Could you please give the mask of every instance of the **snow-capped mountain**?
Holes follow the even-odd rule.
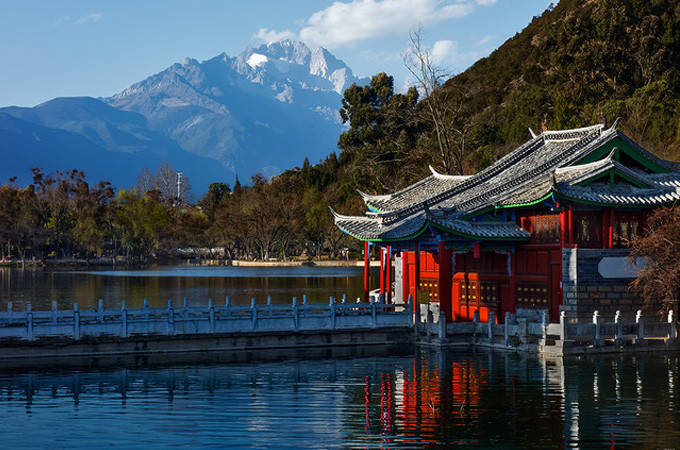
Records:
[[[31,135],[42,136],[41,149],[49,148],[48,135],[65,139],[64,133],[47,133],[45,129],[55,129],[78,135],[86,140],[97,152],[78,149],[78,161],[105,151],[125,154],[126,167],[111,166],[108,179],[124,187],[143,165],[168,160],[189,176],[198,194],[212,181],[232,182],[235,173],[244,179],[257,172],[270,176],[301,163],[307,157],[314,162],[334,151],[342,126],[338,113],[342,93],[351,83],[364,84],[369,80],[357,78],[348,66],[323,48],[311,49],[301,42],[285,40],[248,49],[234,57],[223,54],[202,62],[187,58],[109,98],[56,99],[33,108],[0,108],[0,130],[6,121],[5,139],[0,142],[0,154],[9,154],[17,149],[13,142],[24,143]],[[22,134],[14,135],[18,122],[7,122],[12,116],[21,120]],[[47,170],[68,169],[73,167],[58,167],[58,158],[53,164],[43,164]],[[60,152],[68,151],[69,145],[55,144]],[[0,177],[11,177],[17,173],[5,173],[0,167]],[[31,126],[39,126],[40,133],[28,132]],[[69,138],[69,143],[77,143],[78,139]]]
[[[311,50],[303,43],[287,40],[247,49],[235,57],[222,54],[203,62],[188,58],[108,99],[110,105],[123,110],[138,112],[147,118],[152,129],[161,132],[175,140],[187,151],[216,160],[233,172],[249,175],[258,171],[270,176],[298,163],[307,157],[315,161],[334,150],[338,134],[343,130],[338,113],[342,91],[352,83],[366,83],[354,75],[349,67],[322,48]]]

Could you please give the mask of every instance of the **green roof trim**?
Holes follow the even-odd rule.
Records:
[[[479,216],[496,210],[514,208],[533,206],[541,203],[547,200],[553,195],[552,189],[549,193],[538,199],[532,201],[514,204],[502,205],[497,205],[489,206],[473,213],[465,216],[462,218],[465,220],[471,219]]]
[[[612,168],[605,172],[582,181],[576,184],[579,186],[585,186],[591,183],[595,180],[603,177],[609,175],[610,177],[617,176],[634,185],[639,188],[654,188],[654,186],[644,184],[637,180],[624,173],[620,170],[616,168]]]
[[[594,162],[602,159],[608,155],[615,147],[618,151],[616,159],[618,161],[622,152],[646,168],[656,173],[669,173],[670,171],[665,167],[655,162],[639,153],[630,145],[619,137],[617,137],[603,145],[582,159],[577,162],[577,164],[585,164]]]
[[[432,222],[428,220],[419,230],[412,234],[401,238],[385,239],[378,238],[374,239],[364,239],[349,232],[340,226],[338,226],[344,233],[357,239],[362,241],[375,242],[399,242],[413,239],[419,236],[427,230],[429,226],[467,239],[481,241],[522,241],[529,240],[530,237],[507,238],[501,237],[481,237],[453,230]]]
[[[501,209],[512,208],[532,206],[543,202],[548,199],[553,195],[552,189],[548,194],[536,200],[528,202],[514,204],[506,205],[495,205],[494,208],[497,209]]]

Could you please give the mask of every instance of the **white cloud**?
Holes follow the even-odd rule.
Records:
[[[91,22],[96,22],[102,19],[104,14],[100,13],[93,13],[88,15],[87,15],[74,20],[74,24],[79,25]]]
[[[330,6],[313,14],[299,33],[302,40],[312,44],[322,45],[328,48],[335,48],[343,46],[352,46],[361,41],[389,36],[402,34],[415,27],[426,26],[468,15],[475,9],[475,3],[471,0],[452,0],[443,2],[438,0],[354,0],[347,3],[335,2]],[[491,4],[493,0],[476,0],[485,4]]]
[[[402,61],[402,54],[394,52],[389,52],[377,51],[372,49],[361,50],[360,54],[362,58],[372,61],[376,63],[389,63]]]
[[[467,16],[479,6],[493,6],[498,0],[352,0],[346,2],[336,1],[326,8],[314,13],[305,21],[295,23],[302,28],[298,34],[288,30],[280,31],[261,28],[253,37],[266,42],[274,41],[286,38],[298,38],[313,46],[320,45],[330,49],[341,47],[351,47],[363,41],[397,35],[405,35],[408,31]]]
[[[260,28],[256,34],[252,37],[262,41],[266,43],[279,41],[285,39],[296,39],[296,35],[292,31],[286,30],[282,31],[270,30],[266,28]]]
[[[456,62],[457,52],[458,47],[457,42],[449,40],[439,40],[434,43],[430,51],[432,62],[438,65],[444,65]]]
[[[71,20],[70,16],[60,16],[59,18],[54,21],[53,25],[59,25],[66,22],[70,22]]]
[[[484,45],[490,42],[495,36],[490,34],[483,37],[476,42],[477,45]]]

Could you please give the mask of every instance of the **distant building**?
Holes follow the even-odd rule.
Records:
[[[556,321],[562,308],[572,317],[589,318],[594,310],[611,316],[618,309],[630,314],[643,304],[628,292],[628,285],[636,270],[627,264],[627,241],[645,230],[645,221],[652,209],[680,200],[680,167],[674,163],[659,158],[644,149],[618,130],[615,125],[609,128],[603,125],[560,131],[546,131],[530,140],[486,169],[472,176],[441,175],[431,168],[432,175],[391,195],[362,195],[369,211],[362,217],[343,216],[334,212],[336,225],[344,232],[365,242],[366,256],[371,245],[381,247],[381,290],[389,300],[392,271],[387,269],[395,256],[395,292],[398,301],[407,301],[409,294],[420,303],[438,304],[447,321],[471,320],[476,310],[484,321],[492,310],[502,322],[505,312],[531,314],[547,310],[552,321]],[[365,270],[366,298],[370,288]]]

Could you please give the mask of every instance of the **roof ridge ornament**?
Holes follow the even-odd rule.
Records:
[[[532,137],[532,139],[534,139],[538,137],[532,129],[533,128],[529,127],[528,130],[530,133]]]
[[[608,155],[605,159],[605,160],[610,161],[614,161],[616,158],[616,153],[618,152],[618,148],[614,146]]]
[[[365,216],[350,216],[341,214],[337,212],[330,206],[328,207],[336,223],[337,223],[338,220],[365,220],[369,221],[374,220],[373,218]]]
[[[428,165],[429,169],[434,177],[438,179],[445,180],[457,181],[461,182],[471,177],[470,175],[453,175],[443,174],[438,172],[434,169],[432,165]]]
[[[619,123],[620,123],[621,119],[621,117],[617,117],[616,119],[610,128],[610,130],[616,130]]]
[[[587,136],[596,131],[600,134],[605,127],[604,123],[595,125],[571,129],[550,131],[545,131],[541,134],[546,142],[555,142],[579,140]]]
[[[356,189],[356,190],[365,201],[376,200],[381,200],[393,198],[391,194],[381,195],[375,195],[366,193],[358,189]]]

